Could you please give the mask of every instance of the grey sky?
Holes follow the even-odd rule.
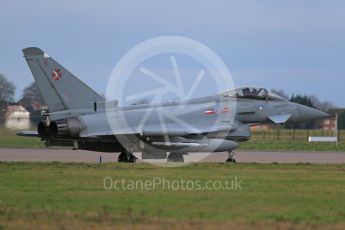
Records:
[[[22,89],[34,80],[22,56],[21,49],[30,46],[37,46],[43,49],[93,88],[102,93],[106,87],[107,80],[114,66],[123,54],[136,44],[149,38],[165,35],[177,35],[189,37],[198,40],[213,49],[224,61],[231,71],[237,85],[257,85],[285,90],[289,94],[294,93],[315,94],[322,100],[328,100],[344,108],[345,102],[343,95],[345,84],[345,2],[338,0],[320,0],[308,1],[298,0],[278,1],[274,0],[208,1],[86,1],[79,0],[73,1],[62,0],[58,1],[35,0],[25,1],[1,0],[0,15],[0,71],[17,85],[17,98],[21,97]]]

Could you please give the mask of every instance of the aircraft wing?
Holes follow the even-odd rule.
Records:
[[[107,130],[108,131],[94,132],[89,132],[85,131],[80,134],[80,137],[97,137],[119,135],[138,135],[150,137],[151,136],[161,136],[165,135],[172,136],[185,136],[194,134],[198,135],[202,134],[204,135],[210,133],[224,132],[228,131],[229,132],[235,129],[235,128],[228,125],[216,125],[214,126],[201,129],[191,128],[190,129],[181,127],[176,127],[164,130],[160,126],[156,126],[144,127],[140,132],[136,131],[128,130],[117,130],[115,134],[111,131]]]
[[[39,137],[38,134],[38,132],[36,131],[20,131],[15,134],[18,136],[33,137]]]
[[[146,129],[143,130],[142,135],[147,136],[158,136],[162,135],[177,136],[183,136],[195,134],[205,134],[219,132],[231,131],[233,129],[227,125],[222,125],[216,126],[218,125],[211,127],[210,127],[203,129],[192,129],[184,128],[186,129],[180,128],[175,129],[171,130],[167,130],[166,132],[162,132],[162,128],[159,127],[155,129],[150,128]]]

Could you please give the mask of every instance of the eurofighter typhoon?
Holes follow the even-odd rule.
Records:
[[[269,123],[282,124],[288,121],[297,122],[323,118],[329,116],[325,112],[291,102],[263,88],[251,87],[245,87],[233,89],[214,95],[186,100],[178,100],[161,103],[144,103],[132,105],[121,106],[115,101],[106,101],[103,97],[86,85],[66,69],[38,48],[32,47],[23,50],[24,56],[45,102],[49,112],[42,114],[42,120],[38,125],[37,131],[22,131],[17,135],[38,137],[48,146],[69,146],[75,149],[104,152],[120,152],[118,162],[135,162],[137,158],[134,153],[142,152],[142,159],[166,159],[170,162],[184,162],[184,155],[199,152],[229,152],[228,162],[235,162],[233,151],[238,147],[239,143],[250,139],[250,126]],[[169,118],[162,128],[160,116],[161,111],[168,112]],[[144,116],[145,122],[141,122]]]

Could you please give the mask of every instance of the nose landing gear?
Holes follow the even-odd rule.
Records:
[[[226,163],[236,163],[236,160],[234,158],[235,153],[231,151],[227,152],[229,153],[229,156],[227,160],[226,159]]]

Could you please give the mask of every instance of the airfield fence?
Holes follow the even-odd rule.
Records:
[[[252,134],[251,139],[255,141],[255,140],[260,141],[260,140],[271,141],[293,141],[308,142],[309,135],[310,136],[314,136],[323,137],[334,136],[334,131],[322,130],[314,130],[288,129],[274,128],[276,129],[262,130],[256,130],[252,131]],[[339,130],[338,133],[338,142],[345,142],[345,130]]]

